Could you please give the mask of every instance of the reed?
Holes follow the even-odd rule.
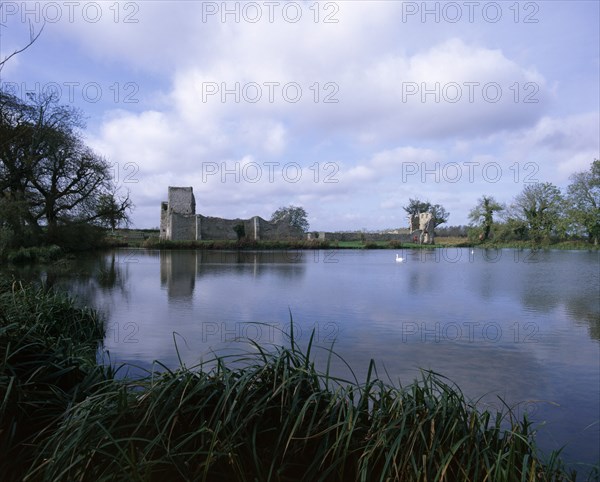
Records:
[[[0,480],[18,479],[24,468],[31,464],[40,443],[59,423],[69,407],[83,400],[100,384],[104,383],[110,369],[97,364],[95,358],[97,346],[104,338],[104,323],[93,310],[78,308],[73,299],[63,294],[4,280],[0,282],[0,451],[2,458],[0,465]]]

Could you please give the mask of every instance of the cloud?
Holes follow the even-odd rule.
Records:
[[[419,164],[435,162],[439,162],[443,157],[442,152],[426,148],[417,148],[410,146],[385,150],[377,153],[371,158],[370,163],[372,166],[380,170],[386,171],[402,169],[404,165],[418,163]]]
[[[206,148],[207,154],[246,153],[271,155],[284,153],[288,139],[300,133],[310,142],[321,142],[330,135],[340,135],[375,145],[400,135],[424,138],[474,134],[483,135],[502,129],[513,129],[533,123],[540,114],[545,100],[524,107],[515,104],[514,99],[526,83],[536,79],[537,95],[545,96],[542,78],[534,72],[519,67],[496,50],[468,46],[459,40],[454,39],[410,57],[383,56],[366,64],[353,65],[341,72],[340,81],[317,85],[307,73],[276,57],[272,65],[279,65],[281,74],[273,81],[272,69],[261,70],[261,62],[253,62],[255,52],[250,52],[247,57],[240,55],[175,72],[171,91],[167,97],[173,102],[163,114],[167,117],[170,129],[177,128],[182,143],[195,151],[194,146],[200,144]],[[145,114],[137,117],[136,136],[142,138],[144,130],[154,141],[156,133]],[[297,65],[310,64],[311,52],[295,47]],[[110,124],[122,123],[118,114],[103,127],[103,132],[111,132]],[[316,94],[320,99],[330,95],[337,103],[315,103]],[[460,93],[460,102],[448,101],[449,95],[455,96]],[[136,120],[126,113],[128,125]],[[235,149],[227,149],[227,145],[235,145]],[[258,91],[261,99],[255,102]]]
[[[537,163],[541,168],[540,177],[546,180],[559,184],[564,184],[572,173],[589,169],[591,162],[595,159],[600,158],[600,113],[596,112],[584,112],[563,117],[555,117],[545,116],[530,128],[513,133],[507,143],[509,147],[507,151],[509,158],[522,164],[528,161]]]
[[[579,92],[561,90],[551,51],[530,53],[532,31],[508,23],[442,24],[421,22],[419,16],[402,23],[402,2],[298,2],[303,16],[296,23],[282,17],[283,1],[277,6],[271,22],[264,2],[253,2],[263,9],[260,22],[247,21],[253,7],[247,2],[134,2],[102,5],[102,18],[97,22],[69,22],[66,18],[46,28],[40,51],[51,53],[57,45],[65,49],[64,65],[33,61],[32,68],[70,79],[84,72],[103,76],[106,93],[116,80],[139,79],[139,104],[104,105],[89,134],[89,143],[119,167],[121,182],[132,172],[124,166],[137,165],[136,183],[128,183],[137,206],[136,225],[157,225],[158,207],[169,185],[193,185],[201,213],[234,217],[245,213],[267,216],[278,206],[301,202],[323,230],[351,228],[353,219],[362,227],[377,228],[376,222],[392,223],[410,196],[448,203],[453,223],[466,221],[467,203],[488,191],[499,193],[498,198],[510,197],[523,186],[512,179],[514,162],[538,162],[540,178],[561,182],[573,171],[587,168],[598,152],[598,113],[580,113],[566,101]],[[499,163],[504,177],[494,184],[478,174],[474,182],[468,182],[466,162]],[[294,162],[302,169],[302,176],[292,183],[283,173]],[[463,167],[461,182],[448,182],[451,162]],[[263,171],[255,183],[247,179],[257,163]],[[223,169],[240,170],[240,181],[232,174],[221,177]],[[534,27],[548,33],[553,27],[542,23]],[[273,166],[274,182],[269,181],[269,166]],[[418,172],[413,176],[406,170],[416,165]],[[231,11],[223,21],[223,7]],[[216,165],[218,173],[206,173]]]

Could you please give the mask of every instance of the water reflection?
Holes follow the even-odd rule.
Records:
[[[113,362],[125,361],[148,368],[156,358],[172,368],[178,365],[180,356],[189,366],[222,347],[248,349],[237,338],[250,336],[260,343],[286,343],[279,329],[289,326],[290,310],[300,330],[299,342],[306,343],[314,327],[318,344],[327,347],[336,339],[335,350],[348,361],[359,378],[364,378],[371,357],[379,362],[380,376],[407,383],[413,380],[420,368],[436,370],[458,383],[468,396],[480,397],[500,409],[499,395],[509,403],[526,402],[527,412],[537,420],[548,420],[549,435],[542,444],[547,450],[572,442],[564,453],[573,459],[595,460],[600,446],[598,435],[600,324],[600,254],[588,252],[438,249],[406,251],[404,263],[396,263],[393,250],[319,252],[297,251],[258,252],[118,250],[81,259],[68,268],[60,265],[42,270],[49,284],[64,286],[107,314],[111,324],[106,341]],[[351,376],[341,361],[333,359],[331,364],[345,376]],[[325,350],[314,350],[323,367],[329,354]],[[259,331],[253,323],[265,323]]]
[[[116,290],[125,296],[127,292],[127,285],[130,274],[128,264],[123,262],[122,255],[117,251],[113,250],[108,252],[101,252],[90,254],[80,255],[75,258],[66,258],[49,265],[9,265],[2,268],[2,273],[7,274],[21,280],[42,284],[46,287],[66,290],[76,294],[77,298],[85,304],[93,304],[99,292],[109,295]]]
[[[583,295],[574,296],[566,300],[566,308],[569,315],[574,321],[577,326],[587,326],[589,337],[596,340],[600,340],[600,310],[598,306],[598,298],[594,299]]]
[[[168,299],[173,301],[192,300],[197,279],[214,276],[258,278],[271,275],[284,281],[303,276],[306,270],[304,263],[308,255],[302,251],[259,251],[255,252],[239,251],[160,251],[160,276],[161,286],[167,291]]]
[[[196,268],[196,261],[191,253],[185,252],[163,251],[160,254],[160,277],[161,287],[166,288],[169,300],[175,300],[179,299],[186,300],[192,298],[195,286],[195,282],[197,273]]]
[[[437,289],[436,285],[439,280],[435,275],[435,271],[428,268],[432,263],[438,263],[441,259],[436,249],[425,249],[421,250],[411,250],[407,259],[406,266],[409,273],[409,282],[408,286],[410,295],[418,295],[421,293],[433,292]]]
[[[504,313],[517,312],[521,317],[561,312],[576,326],[586,326],[591,339],[600,340],[600,257],[599,253],[494,249],[469,251],[453,248],[449,250],[412,250],[403,253],[407,261],[397,265],[391,262],[391,252],[338,252],[325,256],[323,252],[297,251],[170,251],[116,250],[84,256],[46,266],[5,266],[2,270],[24,280],[41,280],[49,287],[66,288],[90,305],[118,296],[121,301],[131,299],[132,284],[139,285],[141,278],[148,280],[154,276],[158,264],[160,285],[170,301],[192,300],[200,287],[211,294],[210,302],[222,306],[228,304],[234,290],[236,296],[268,296],[276,292],[288,301],[296,299],[307,302],[294,305],[315,314],[335,313],[338,319],[358,314],[376,320],[378,316],[398,321],[418,321],[461,320],[494,321],[499,300]],[[222,280],[220,294],[210,289],[218,278]],[[154,304],[161,302],[155,297]]]

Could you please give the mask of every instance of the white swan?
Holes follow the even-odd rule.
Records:
[[[400,255],[396,254],[396,262],[403,262],[404,260],[404,258],[399,256]]]

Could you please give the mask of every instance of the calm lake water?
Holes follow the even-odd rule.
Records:
[[[155,359],[170,367],[179,366],[179,357],[188,367],[212,356],[211,352],[228,353],[252,349],[242,338],[251,338],[262,344],[286,342],[282,333],[289,332],[291,314],[300,344],[306,344],[314,328],[316,344],[328,349],[335,340],[334,350],[350,364],[357,377],[364,379],[370,358],[377,361],[380,376],[405,385],[419,375],[419,368],[434,370],[453,380],[468,397],[480,398],[490,408],[500,408],[504,399],[519,417],[526,412],[534,422],[546,421],[538,430],[538,441],[544,452],[566,445],[562,456],[570,462],[599,463],[600,439],[600,254],[582,251],[473,250],[455,248],[431,250],[352,250],[267,252],[175,251],[116,250],[82,260],[69,273],[43,272],[49,282],[64,286],[106,314],[109,329],[105,343],[112,363],[126,362],[149,369]],[[336,358],[332,362],[335,373],[349,378],[353,374]],[[317,350],[316,357],[324,369],[327,351]],[[406,259],[401,264],[395,261],[396,251]]]

